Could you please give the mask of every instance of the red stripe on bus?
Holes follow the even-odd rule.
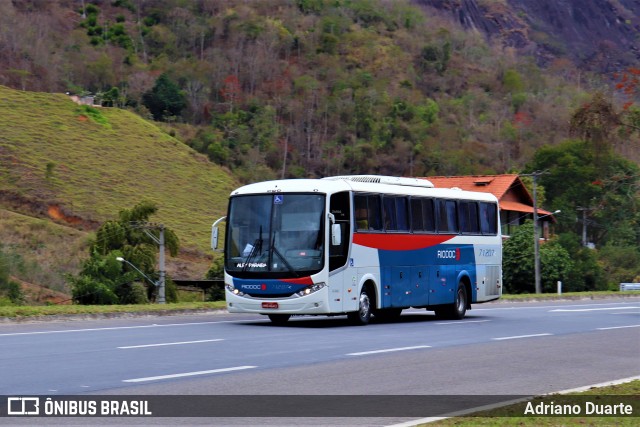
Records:
[[[312,285],[314,284],[310,276],[305,277],[290,279],[279,279],[280,281],[293,284],[302,285]]]
[[[453,238],[453,235],[428,235],[410,234],[370,233],[354,233],[353,239],[353,243],[359,245],[377,249],[388,250],[414,250],[421,249],[437,245]]]

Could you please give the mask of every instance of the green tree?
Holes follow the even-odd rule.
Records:
[[[577,135],[592,146],[592,150],[598,159],[603,155],[608,154],[611,149],[612,143],[612,135],[615,129],[621,125],[620,115],[616,112],[612,103],[605,99],[604,95],[600,93],[595,93],[589,103],[584,104],[576,110],[572,116],[570,124],[570,129],[573,134]]]
[[[535,293],[534,272],[533,222],[529,221],[519,227],[505,243],[503,249],[503,278],[506,293]],[[564,281],[572,267],[572,262],[567,251],[556,241],[548,241],[540,246],[541,283],[543,292],[553,292],[556,288],[557,280]]]
[[[604,290],[608,287],[605,278],[605,272],[598,259],[598,252],[582,245],[580,236],[571,232],[558,234],[558,241],[567,251],[570,254],[573,264],[567,276],[563,282],[563,289],[568,292],[574,292],[598,290]]]
[[[114,252],[107,256],[101,256],[94,251],[91,256],[83,263],[81,271],[77,277],[70,277],[71,286],[73,299],[76,303],[86,305],[107,305],[116,304],[120,301],[117,292],[120,287],[125,285],[136,277],[132,274],[123,275],[121,263],[116,258],[122,254],[118,252]]]
[[[444,42],[425,45],[421,51],[419,59],[419,65],[421,69],[425,71],[434,70],[441,75],[447,70],[451,55],[451,44],[447,39]]]
[[[621,246],[613,244],[607,244],[601,250],[601,258],[604,262],[609,288],[614,290],[619,288],[619,283],[634,282],[638,282],[640,278],[640,248],[637,246]]]
[[[156,81],[154,87],[143,95],[143,103],[149,110],[156,121],[163,121],[173,116],[178,117],[186,106],[186,100],[185,96],[176,83],[171,80],[167,73],[163,73]]]
[[[517,71],[513,69],[509,69],[504,72],[502,82],[505,90],[513,94],[522,92],[524,89],[524,85],[523,80],[521,74]]]
[[[540,182],[545,189],[545,193],[548,204],[552,209],[560,209],[565,213],[576,212],[580,209],[587,208],[589,213],[588,233],[591,241],[599,245],[615,240],[622,244],[628,245],[633,244],[640,245],[640,227],[638,223],[640,212],[640,205],[638,197],[638,189],[640,185],[640,166],[611,152],[599,158],[589,142],[572,140],[556,146],[545,146],[537,151],[531,164],[527,169],[534,170],[545,170],[547,173],[541,177]],[[582,233],[583,222],[558,224],[558,232],[571,231],[578,234]]]
[[[154,269],[158,246],[148,233],[158,234],[157,227],[147,227],[149,219],[158,209],[153,203],[142,202],[130,209],[120,211],[118,219],[105,222],[96,232],[96,238],[90,247],[90,257],[84,263],[78,276],[70,277],[74,299],[77,303],[87,304],[143,303],[155,295],[156,289],[150,286],[148,295],[141,291],[142,286],[149,286],[145,281],[145,277],[125,263],[118,262],[117,258],[122,257],[134,265],[146,276],[154,281],[159,277]],[[165,228],[165,245],[171,255],[176,256],[178,249],[178,239],[174,232]],[[166,301],[175,301],[176,294],[174,282],[166,280]]]

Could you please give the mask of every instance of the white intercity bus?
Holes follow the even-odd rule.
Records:
[[[502,295],[502,239],[500,233],[498,200],[491,194],[433,187],[427,179],[358,175],[310,179],[277,180],[246,185],[231,193],[227,216],[213,223],[211,240],[214,250],[218,245],[218,224],[225,220],[224,271],[226,304],[229,312],[265,314],[275,323],[284,323],[293,315],[346,315],[355,324],[368,324],[372,316],[384,319],[396,318],[406,308],[424,308],[443,318],[462,319],[472,304],[496,300]]]

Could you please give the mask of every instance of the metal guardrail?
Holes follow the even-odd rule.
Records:
[[[620,283],[620,291],[630,291],[635,290],[640,291],[640,283]]]

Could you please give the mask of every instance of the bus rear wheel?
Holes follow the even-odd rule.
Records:
[[[358,311],[348,313],[348,318],[350,322],[356,325],[365,325],[369,323],[371,316],[371,299],[368,292],[366,288],[363,288],[360,295],[359,302],[359,306]]]
[[[289,319],[292,316],[288,314],[269,314],[268,316],[272,323],[279,325],[285,324]]]
[[[446,319],[457,320],[463,319],[466,313],[468,303],[468,299],[466,288],[464,283],[460,282],[457,288],[456,295],[454,303],[435,310],[436,316],[440,318]]]

